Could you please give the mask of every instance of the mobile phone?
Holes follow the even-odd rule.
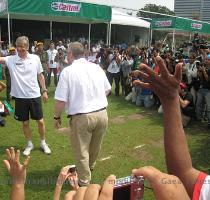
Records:
[[[69,168],[68,172],[71,173],[77,172],[76,171],[76,165],[70,165]]]
[[[144,177],[140,176],[136,176],[130,175],[132,176],[129,176],[122,178],[116,180],[114,188],[113,200],[143,200],[144,186]]]

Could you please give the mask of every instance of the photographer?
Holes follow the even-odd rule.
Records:
[[[189,91],[188,93],[187,87],[184,83],[180,83],[179,96],[182,117],[182,123],[183,127],[187,127],[187,126],[189,123],[192,117],[195,117],[195,109],[193,101],[193,97]]]
[[[187,82],[188,87],[191,94],[192,94],[194,103],[196,102],[196,93],[197,93],[196,91],[198,90],[197,85],[197,80],[198,76],[197,72],[196,55],[195,53],[191,53],[189,56],[189,63],[188,63],[184,66],[183,67],[183,73],[185,73],[186,74]]]
[[[40,43],[37,43],[36,48],[37,46],[37,51],[34,53],[39,56],[42,66],[43,70],[43,74],[45,79],[45,85],[47,86],[48,75],[49,67],[48,61],[49,57],[48,59],[48,54],[44,49],[44,44],[42,42],[38,42]]]
[[[112,86],[113,80],[114,78],[115,84],[115,95],[118,96],[119,96],[120,75],[120,71],[121,59],[120,55],[117,49],[115,49],[113,53],[109,55],[109,64],[107,69],[107,73],[106,74],[110,84]]]
[[[121,69],[122,71],[122,90],[124,95],[127,96],[131,91],[131,87],[129,82],[128,80],[130,72],[131,74],[131,69],[133,65],[134,62],[132,58],[129,54],[125,53],[124,54],[122,57]]]
[[[58,63],[57,64],[58,72],[56,73],[60,74],[58,75],[58,79],[59,81],[59,76],[61,73],[63,69],[67,66],[68,66],[67,56],[66,56],[65,52],[61,47],[60,49],[59,47],[58,52],[55,57],[54,62]]]
[[[207,57],[207,58],[204,63],[204,65],[200,65],[198,69],[198,75],[200,82],[200,87],[197,93],[197,97],[196,110],[197,120],[201,121],[202,117],[203,110],[204,106],[204,100],[205,100],[207,112],[208,122],[208,128],[210,128],[210,53]]]

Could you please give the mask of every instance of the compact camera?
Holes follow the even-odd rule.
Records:
[[[76,171],[76,165],[70,165],[69,168],[68,172],[71,173],[75,173]]]
[[[117,179],[115,183],[114,189],[113,200],[143,200],[144,186],[144,177],[142,176],[136,176],[133,175]]]

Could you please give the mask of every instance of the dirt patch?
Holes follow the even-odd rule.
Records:
[[[141,120],[143,117],[143,115],[137,113],[133,113],[135,114],[132,114],[126,117],[127,116],[121,115],[120,115],[112,119],[111,120],[112,123],[117,124],[122,124],[126,123],[127,120]]]
[[[111,118],[111,122],[113,122],[115,124],[123,124],[127,121],[126,120],[125,116],[121,115],[116,117],[112,119]]]
[[[143,115],[135,113],[135,114],[130,115],[129,114],[128,119],[133,120],[141,120],[143,117]]]
[[[149,153],[143,148],[141,149],[136,149],[131,152],[131,155],[134,159],[139,160],[149,161],[153,160],[153,155],[152,155]]]
[[[162,148],[164,147],[164,142],[162,137],[161,139],[157,140],[151,140],[149,143],[149,145],[151,145],[155,147]]]

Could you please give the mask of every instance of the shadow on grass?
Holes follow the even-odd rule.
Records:
[[[60,166],[55,166],[53,170],[39,170],[30,172],[30,170],[27,174],[27,180],[26,185],[27,189],[29,189],[36,192],[45,191],[49,191],[49,188],[54,188],[56,183],[57,178],[61,169]]]

